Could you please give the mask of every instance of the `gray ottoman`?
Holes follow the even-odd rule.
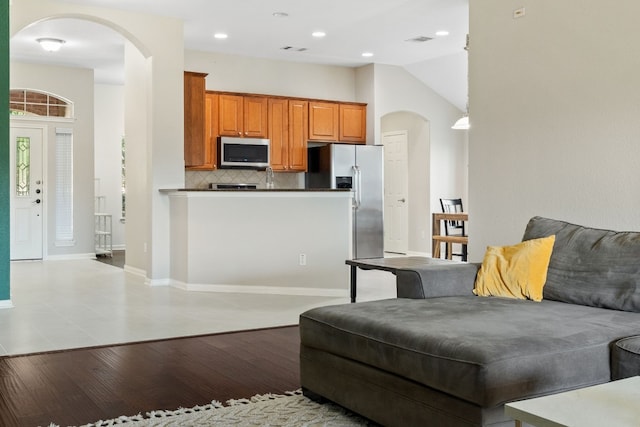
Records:
[[[618,340],[615,344],[612,350],[612,365],[611,370],[612,376],[612,380],[622,379],[634,376],[640,375],[640,336],[633,336]]]

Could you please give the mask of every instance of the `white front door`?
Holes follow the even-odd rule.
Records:
[[[406,131],[383,133],[382,142],[384,146],[385,177],[384,218],[384,251],[407,254],[408,248],[408,137]]]
[[[43,136],[44,130],[40,128],[16,127],[12,126],[10,132],[10,252],[10,260],[43,259],[43,206],[44,202],[43,191]]]

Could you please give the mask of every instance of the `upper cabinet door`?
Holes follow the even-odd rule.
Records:
[[[259,96],[244,96],[243,105],[244,110],[243,121],[243,136],[247,137],[262,138],[268,138],[268,98]]]
[[[243,136],[243,111],[244,105],[243,100],[243,96],[220,94],[219,97],[219,134],[222,136],[233,136],[238,137]]]
[[[270,151],[270,162],[271,166],[274,171],[285,171],[288,167],[289,145],[289,128],[288,101],[285,99],[277,99],[273,98],[268,100]]]
[[[205,78],[207,74],[190,72],[184,72],[184,156],[185,166],[189,168],[194,167],[206,167],[211,165],[211,155],[206,143],[205,102]]]
[[[339,108],[337,103],[316,102],[309,102],[309,140],[338,141],[339,131]]]
[[[289,166],[288,170],[293,171],[307,171],[307,151],[308,131],[308,101],[300,100],[289,100]]]
[[[366,106],[358,104],[340,104],[339,110],[340,122],[340,129],[339,140],[346,142],[366,143]]]

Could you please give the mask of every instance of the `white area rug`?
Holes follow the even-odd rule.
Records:
[[[146,414],[129,417],[120,417],[116,419],[95,422],[82,427],[96,427],[124,425],[128,427],[203,426],[233,426],[256,427],[260,426],[279,427],[340,427],[373,426],[377,425],[330,403],[319,404],[307,398],[299,390],[283,395],[268,394],[264,395],[257,395],[249,399],[231,400],[224,405],[219,402],[215,401],[210,404],[187,409],[180,409],[173,411],[153,411]],[[50,427],[57,427],[57,424],[51,424]]]

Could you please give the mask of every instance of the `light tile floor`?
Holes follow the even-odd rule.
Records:
[[[20,354],[184,336],[297,324],[299,314],[310,308],[349,302],[346,289],[344,298],[195,292],[185,291],[170,287],[150,287],[144,284],[144,280],[119,268],[92,260],[75,260],[71,261],[35,261],[15,262],[11,263],[11,298],[14,308],[0,309],[0,356]],[[358,301],[381,299],[395,297],[395,276],[387,272],[371,270],[358,270]]]

